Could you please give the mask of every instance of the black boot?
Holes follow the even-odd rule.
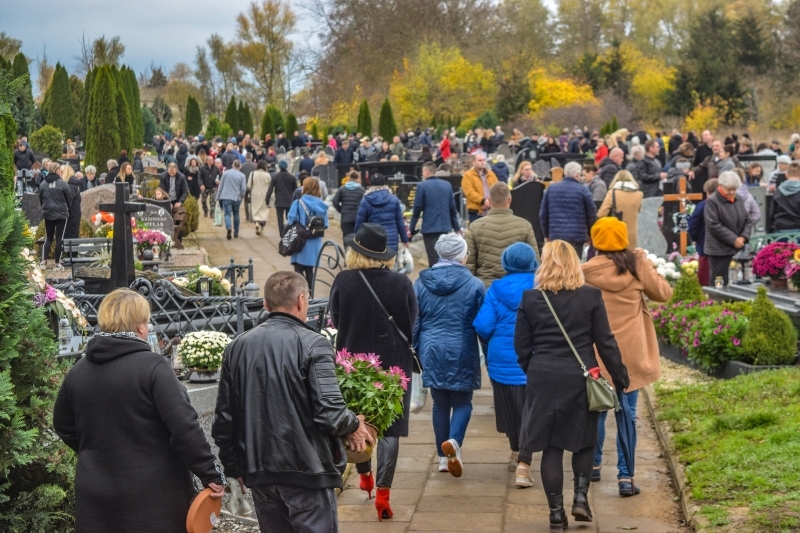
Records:
[[[583,522],[592,522],[592,514],[588,500],[588,493],[590,481],[588,477],[579,475],[575,477],[574,486],[574,496],[573,505],[571,513],[575,518],[576,521]]]
[[[550,514],[549,513],[550,527],[550,531],[561,531],[568,526],[568,519],[563,504],[563,494],[556,495],[552,494],[547,496],[548,503]]]

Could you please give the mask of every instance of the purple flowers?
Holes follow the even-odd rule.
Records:
[[[732,336],[731,341],[734,346],[738,346],[741,344],[741,340],[735,337],[733,337]]]
[[[760,277],[770,277],[775,278],[785,276],[785,269],[794,255],[794,251],[800,248],[795,243],[779,242],[775,242],[763,247],[756,255],[753,261],[752,268],[754,274]]]

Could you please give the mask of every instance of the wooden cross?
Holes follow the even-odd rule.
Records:
[[[129,185],[123,181],[116,184],[116,196],[114,204],[99,204],[99,210],[114,213],[114,234],[112,244],[111,277],[111,290],[118,288],[127,288],[133,282],[135,274],[134,267],[134,257],[132,247],[132,230],[130,213],[146,211],[146,204],[128,202]]]
[[[679,213],[686,213],[686,205],[689,200],[702,200],[704,196],[700,193],[687,193],[686,188],[686,178],[682,175],[679,179],[679,186],[677,194],[668,194],[663,196],[663,202],[671,202],[675,201],[679,202]],[[686,230],[680,227],[680,252],[682,256],[686,256],[687,240]]]

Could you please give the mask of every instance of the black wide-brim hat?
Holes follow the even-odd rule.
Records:
[[[365,256],[379,260],[389,260],[395,258],[397,253],[395,249],[389,248],[387,242],[388,240],[386,231],[381,225],[373,223],[363,223],[355,234],[351,234],[344,237],[344,241],[346,246]]]

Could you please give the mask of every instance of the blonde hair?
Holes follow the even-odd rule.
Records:
[[[69,179],[75,175],[74,169],[70,166],[70,165],[66,164],[62,166],[61,167],[61,174],[62,178],[64,181],[68,181]]]
[[[620,170],[615,176],[609,186],[609,189],[612,189],[617,182],[630,182],[634,184],[638,188],[639,186],[632,174],[626,170]]]
[[[119,169],[118,176],[119,176],[121,181],[125,182],[126,180],[126,175],[127,177],[126,171],[127,167],[132,167],[131,163],[127,162],[124,162],[120,167],[120,171]]]
[[[100,330],[106,332],[128,332],[135,331],[140,326],[149,322],[150,316],[150,304],[140,293],[127,289],[121,288],[113,291],[104,298],[99,307],[97,317]]]
[[[511,181],[514,181],[519,180],[523,170],[526,165],[531,167],[532,170],[532,163],[529,161],[524,161],[522,162],[521,162],[516,172]],[[534,171],[534,179],[538,178],[537,177]]]
[[[328,163],[328,159],[325,153],[324,152],[320,152],[314,163],[316,165],[314,166],[325,165]]]
[[[395,258],[387,260],[379,260],[364,255],[356,251],[352,248],[348,248],[345,258],[346,264],[348,269],[353,270],[380,268],[385,268],[390,269],[394,266]]]
[[[548,290],[554,292],[561,290],[574,290],[584,285],[585,281],[579,258],[574,248],[564,240],[554,240],[545,244],[542,253],[542,262],[536,273],[536,288],[540,290]]]

